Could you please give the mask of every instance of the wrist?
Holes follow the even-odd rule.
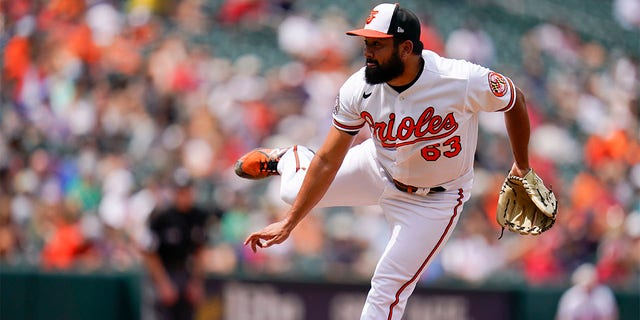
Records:
[[[294,203],[292,207],[287,211],[283,218],[280,222],[281,227],[285,229],[289,232],[292,232],[296,227],[306,216],[311,210],[311,208],[306,208],[306,206],[298,204],[299,203]]]
[[[519,161],[514,161],[514,165],[517,169],[522,170],[526,170],[530,169],[530,165],[528,160],[522,161],[523,160]]]
[[[288,214],[282,221],[284,228],[290,232],[296,227],[299,222],[300,219],[296,218],[293,214]]]
[[[531,169],[531,168],[528,164],[522,164],[514,163],[511,169],[510,174],[522,177],[528,173]]]

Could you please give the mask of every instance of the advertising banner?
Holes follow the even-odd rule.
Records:
[[[358,319],[369,288],[367,285],[355,285],[320,283],[270,282],[209,279],[207,284],[208,300],[199,311],[199,319],[268,320],[349,320]],[[467,289],[463,290],[418,287],[408,302],[404,319],[409,320],[436,320],[511,319],[510,301],[513,297],[509,292],[501,291],[479,290],[475,291]]]

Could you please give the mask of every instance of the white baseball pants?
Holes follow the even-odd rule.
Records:
[[[407,302],[422,274],[449,238],[458,220],[464,204],[469,198],[470,185],[457,189],[434,193],[423,196],[399,191],[376,160],[374,142],[370,139],[351,148],[329,189],[316,207],[380,205],[391,228],[391,236],[383,253],[379,260],[371,281],[371,287],[361,314],[361,320],[401,319]],[[292,203],[299,190],[314,153],[302,146],[296,146],[287,151],[282,157],[278,166],[281,177],[280,195],[285,202]]]

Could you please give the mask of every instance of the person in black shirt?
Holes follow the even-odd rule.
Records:
[[[174,178],[174,196],[173,203],[168,207],[153,213],[149,218],[148,225],[153,239],[143,252],[144,262],[153,282],[156,296],[155,309],[159,320],[190,319],[194,317],[196,307],[204,297],[204,268],[203,255],[207,240],[207,230],[209,214],[195,205],[195,192],[192,179],[177,174]]]

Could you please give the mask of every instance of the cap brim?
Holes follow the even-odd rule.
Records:
[[[355,29],[357,30],[352,30],[345,33],[348,35],[355,36],[359,36],[371,38],[391,38],[394,36],[389,34],[374,30],[368,29]]]

